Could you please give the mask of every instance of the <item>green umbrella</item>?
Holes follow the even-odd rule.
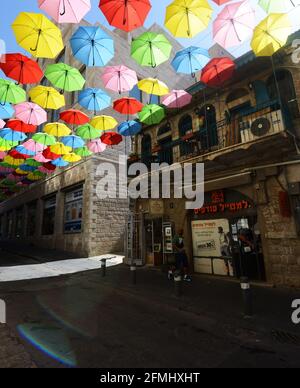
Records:
[[[20,142],[15,142],[6,140],[2,138],[0,138],[0,147],[10,147],[12,148],[18,145],[19,143]]]
[[[53,145],[57,142],[56,141],[55,137],[44,133],[37,133],[33,135],[32,139],[37,143],[47,146]]]
[[[1,105],[5,105],[5,103],[18,104],[26,101],[26,93],[24,89],[17,85],[13,82],[7,80],[1,79],[0,80],[0,101]]]
[[[149,105],[145,105],[141,112],[140,111],[138,115],[141,122],[145,124],[150,125],[158,124],[164,119],[165,115],[165,110],[161,106],[154,104],[147,104]]]
[[[164,35],[151,32],[147,32],[133,40],[131,47],[131,55],[137,62],[139,64],[143,66],[152,66],[153,68],[168,60],[171,54],[172,46],[169,42]]]
[[[85,83],[85,79],[82,76],[78,69],[72,67],[66,64],[62,63],[54,64],[48,66],[45,72],[45,77],[56,87],[62,89],[62,91],[72,92],[75,91],[82,90]]]
[[[26,160],[25,163],[25,164],[30,166],[33,167],[37,167],[42,166],[42,163],[39,162],[34,159],[30,158]]]
[[[282,13],[289,12],[293,7],[297,7],[296,1],[292,0],[259,0],[259,5],[263,8],[266,13]]]
[[[102,132],[100,130],[96,129],[89,124],[85,124],[77,128],[76,134],[85,140],[90,140],[98,138],[100,138]]]
[[[74,153],[82,157],[87,157],[93,154],[88,148],[88,147],[85,146],[85,147],[78,148],[74,150]]]

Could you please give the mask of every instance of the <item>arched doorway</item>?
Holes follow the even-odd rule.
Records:
[[[214,106],[210,104],[201,107],[198,113],[199,115],[200,123],[199,134],[201,149],[206,150],[210,150],[212,146],[217,146],[218,144],[217,122],[216,119],[216,111]]]
[[[180,138],[183,138],[187,133],[192,131],[193,130],[193,126],[192,117],[189,115],[184,115],[180,120],[178,124],[179,134]],[[192,153],[193,149],[193,145],[189,142],[185,141],[180,144],[180,156],[188,155]]]
[[[169,122],[167,122],[167,123],[159,128],[157,133],[158,143],[159,147],[160,145],[160,150],[158,153],[158,162],[161,163],[168,163],[169,165],[173,164],[173,146],[172,141],[171,126]]]
[[[150,135],[149,134],[145,134],[142,138],[141,143],[141,157],[142,163],[146,164],[147,166],[150,162],[151,164],[152,155],[152,151],[151,153],[152,147],[152,140]]]

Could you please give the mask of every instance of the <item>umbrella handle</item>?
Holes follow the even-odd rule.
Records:
[[[65,2],[65,0],[63,0],[63,12],[60,12],[60,16],[61,16],[65,15],[66,11]]]
[[[39,44],[41,33],[43,31],[39,30],[38,35],[36,46],[35,48],[30,48],[31,51],[37,51]]]

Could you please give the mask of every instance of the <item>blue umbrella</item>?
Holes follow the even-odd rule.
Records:
[[[71,136],[66,136],[61,139],[62,143],[66,146],[70,147],[73,149],[80,148],[84,146],[85,144],[84,140],[81,137],[73,135],[69,135]]]
[[[33,156],[37,154],[33,151],[31,151],[27,149],[21,145],[16,147],[16,151],[24,155],[26,155]]]
[[[20,170],[27,172],[32,172],[37,170],[37,168],[32,166],[30,166],[26,164],[23,164],[19,166]]]
[[[79,97],[79,103],[82,107],[88,109],[86,110],[94,111],[95,115],[97,111],[100,111],[104,109],[109,107],[111,104],[111,97],[103,91],[100,89],[89,88],[84,90],[80,92]]]
[[[80,26],[75,32],[70,40],[71,45],[74,57],[81,62],[88,66],[105,66],[114,56],[114,42],[112,38],[106,33],[98,27],[88,26]]]
[[[208,63],[210,59],[208,51],[205,49],[193,46],[192,46],[177,52],[175,57],[171,63],[176,72],[181,73],[194,75],[194,74],[202,69]]]
[[[139,122],[135,121],[128,121],[121,123],[118,127],[118,132],[123,136],[134,136],[140,132],[142,128],[142,126]]]
[[[59,167],[66,167],[70,164],[61,158],[61,157],[51,162],[54,166]]]
[[[3,128],[5,129],[0,130],[0,137],[4,139],[4,140],[11,141],[15,142],[24,141],[27,137],[24,133],[16,131],[14,131],[8,128]]]
[[[9,119],[13,116],[15,112],[11,104],[7,103],[3,105],[0,104],[0,119],[6,120],[4,119]]]

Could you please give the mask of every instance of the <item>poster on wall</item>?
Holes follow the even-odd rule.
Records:
[[[222,244],[224,244],[224,235],[227,235],[230,231],[228,219],[216,219],[214,220],[202,220],[192,221],[192,237],[193,243],[194,265],[195,271],[199,273],[213,274],[218,275],[228,276],[228,267],[229,269],[229,275],[233,277],[233,269],[230,260],[225,260],[221,257],[224,256],[224,248],[222,248]],[[219,228],[223,228],[223,236],[219,232]]]

